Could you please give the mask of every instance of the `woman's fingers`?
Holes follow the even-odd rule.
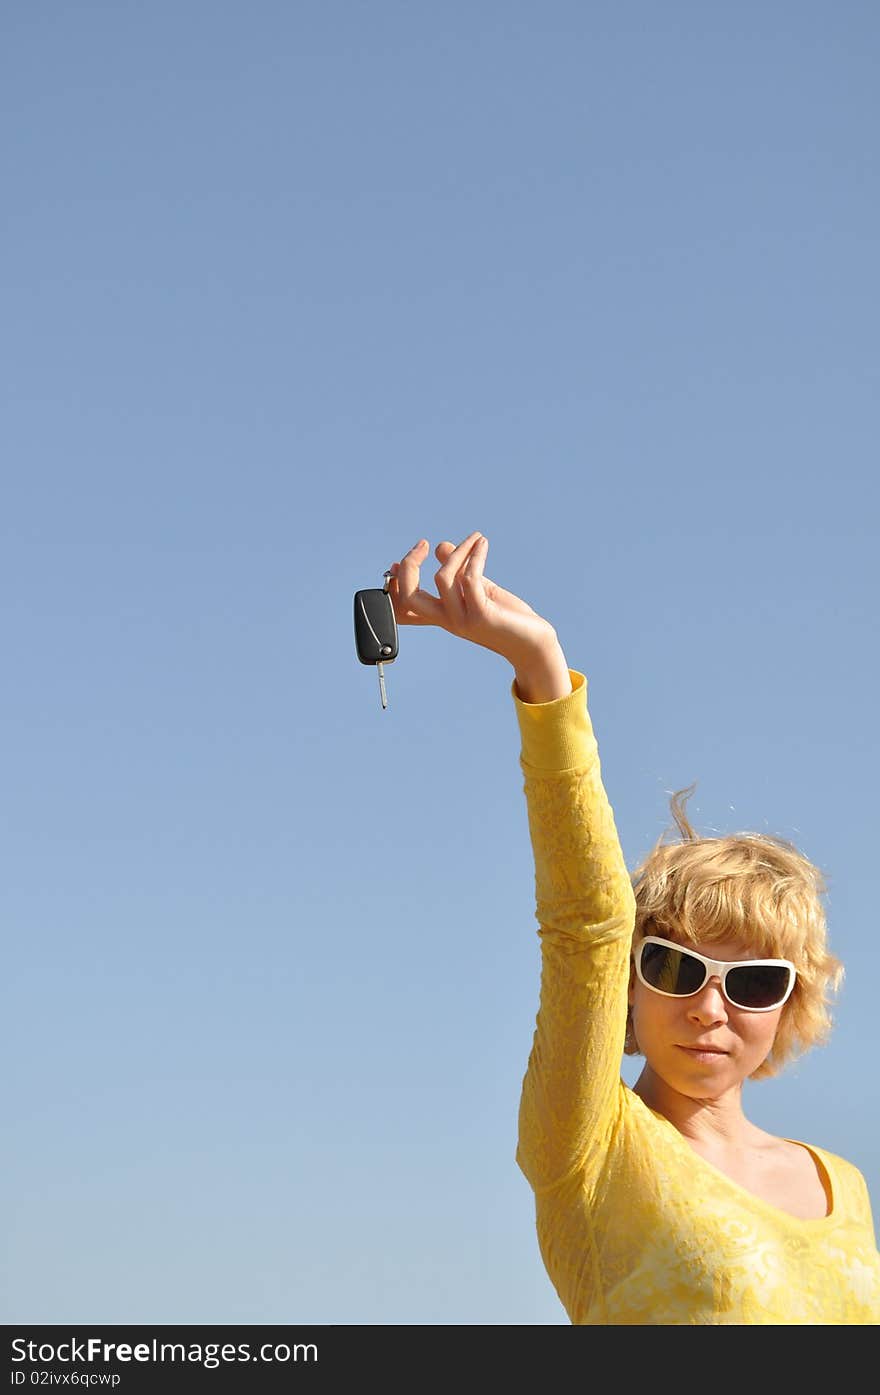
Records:
[[[480,534],[469,554],[462,573],[462,586],[465,605],[470,615],[478,614],[484,611],[486,603],[486,587],[484,575],[484,569],[488,548],[488,539]]]
[[[421,623],[413,612],[405,610],[400,602],[397,578],[400,566],[400,562],[394,561],[389,568],[391,575],[388,586],[388,590],[391,597],[396,620],[398,624],[405,623]]]
[[[481,536],[480,532],[474,532],[448,553],[440,568],[435,574],[435,581],[441,600],[445,602],[450,613],[458,620],[464,617],[464,596],[462,588],[462,572]]]
[[[488,548],[488,539],[483,534],[477,534],[473,545],[470,549],[464,563],[463,574],[474,577],[482,575],[484,561]]]
[[[475,542],[468,553],[459,572],[459,583],[464,589],[464,583],[468,581],[468,589],[482,600],[485,596],[485,588],[494,585],[484,575],[484,569],[489,543],[485,535],[477,534]],[[451,541],[441,541],[435,549],[435,555],[440,562],[445,564],[457,550]]]
[[[431,624],[458,632],[469,618],[485,608],[487,582],[482,574],[489,542],[478,532],[473,532],[457,545],[445,539],[435,546],[435,556],[441,564],[434,578],[439,595],[435,596],[420,587],[420,568],[427,556],[428,542],[423,538],[398,562],[393,563],[389,569],[392,574],[389,586],[397,622],[403,624]]]
[[[434,578],[446,585],[465,562],[477,540],[482,536],[476,531],[470,534],[459,544],[455,546],[447,542],[439,543],[435,553],[443,564]],[[445,554],[441,559],[441,548]]]
[[[440,601],[419,587],[419,569],[427,554],[428,542],[421,538],[418,543],[405,554],[401,561],[390,568],[394,573],[389,589],[398,623],[442,624],[442,606]]]

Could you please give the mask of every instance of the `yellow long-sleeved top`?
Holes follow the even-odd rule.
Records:
[[[880,1265],[867,1186],[856,1166],[823,1149],[806,1144],[828,1181],[832,1204],[824,1219],[797,1219],[746,1191],[695,1152],[670,1122],[647,1107],[620,1077],[635,899],[600,772],[597,747],[587,709],[585,677],[571,669],[572,694],[545,704],[524,704],[512,688],[522,742],[521,759],[535,869],[536,905],[542,956],[541,992],[534,1039],[522,1090],[517,1161],[535,1193],[537,1235],[545,1266],[572,1324],[601,1325],[880,1324]]]

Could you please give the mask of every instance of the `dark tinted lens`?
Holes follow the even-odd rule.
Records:
[[[776,1005],[783,999],[789,982],[789,971],[785,966],[753,965],[729,970],[725,981],[728,997],[735,1003],[746,1008],[768,1008]]]
[[[642,947],[641,967],[643,976],[648,984],[662,992],[675,995],[688,995],[697,991],[705,981],[706,975],[704,965],[686,950],[674,950],[652,943],[645,943]]]

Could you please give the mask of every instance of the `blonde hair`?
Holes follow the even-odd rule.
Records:
[[[696,786],[674,792],[669,805],[681,839],[668,843],[664,834],[632,874],[636,906],[633,945],[650,933],[691,943],[737,940],[759,957],[788,958],[798,968],[794,991],[784,1007],[771,1051],[750,1078],[759,1079],[776,1074],[785,1064],[827,1039],[832,1027],[831,1002],[844,976],[843,964],[829,951],[823,901],[827,886],[821,873],[790,841],[774,836],[747,832],[715,837],[699,837],[689,821],[685,807]],[[625,1054],[640,1052],[628,1015]]]

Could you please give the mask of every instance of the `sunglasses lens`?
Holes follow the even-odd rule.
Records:
[[[740,1006],[753,1009],[770,1008],[780,1003],[784,998],[789,985],[790,972],[785,966],[765,965],[753,965],[729,970],[726,979],[726,990],[731,1001]]]
[[[692,994],[700,988],[706,979],[705,968],[701,961],[685,950],[672,949],[658,944],[643,942],[641,949],[641,972],[648,985],[666,994],[681,996]]]

